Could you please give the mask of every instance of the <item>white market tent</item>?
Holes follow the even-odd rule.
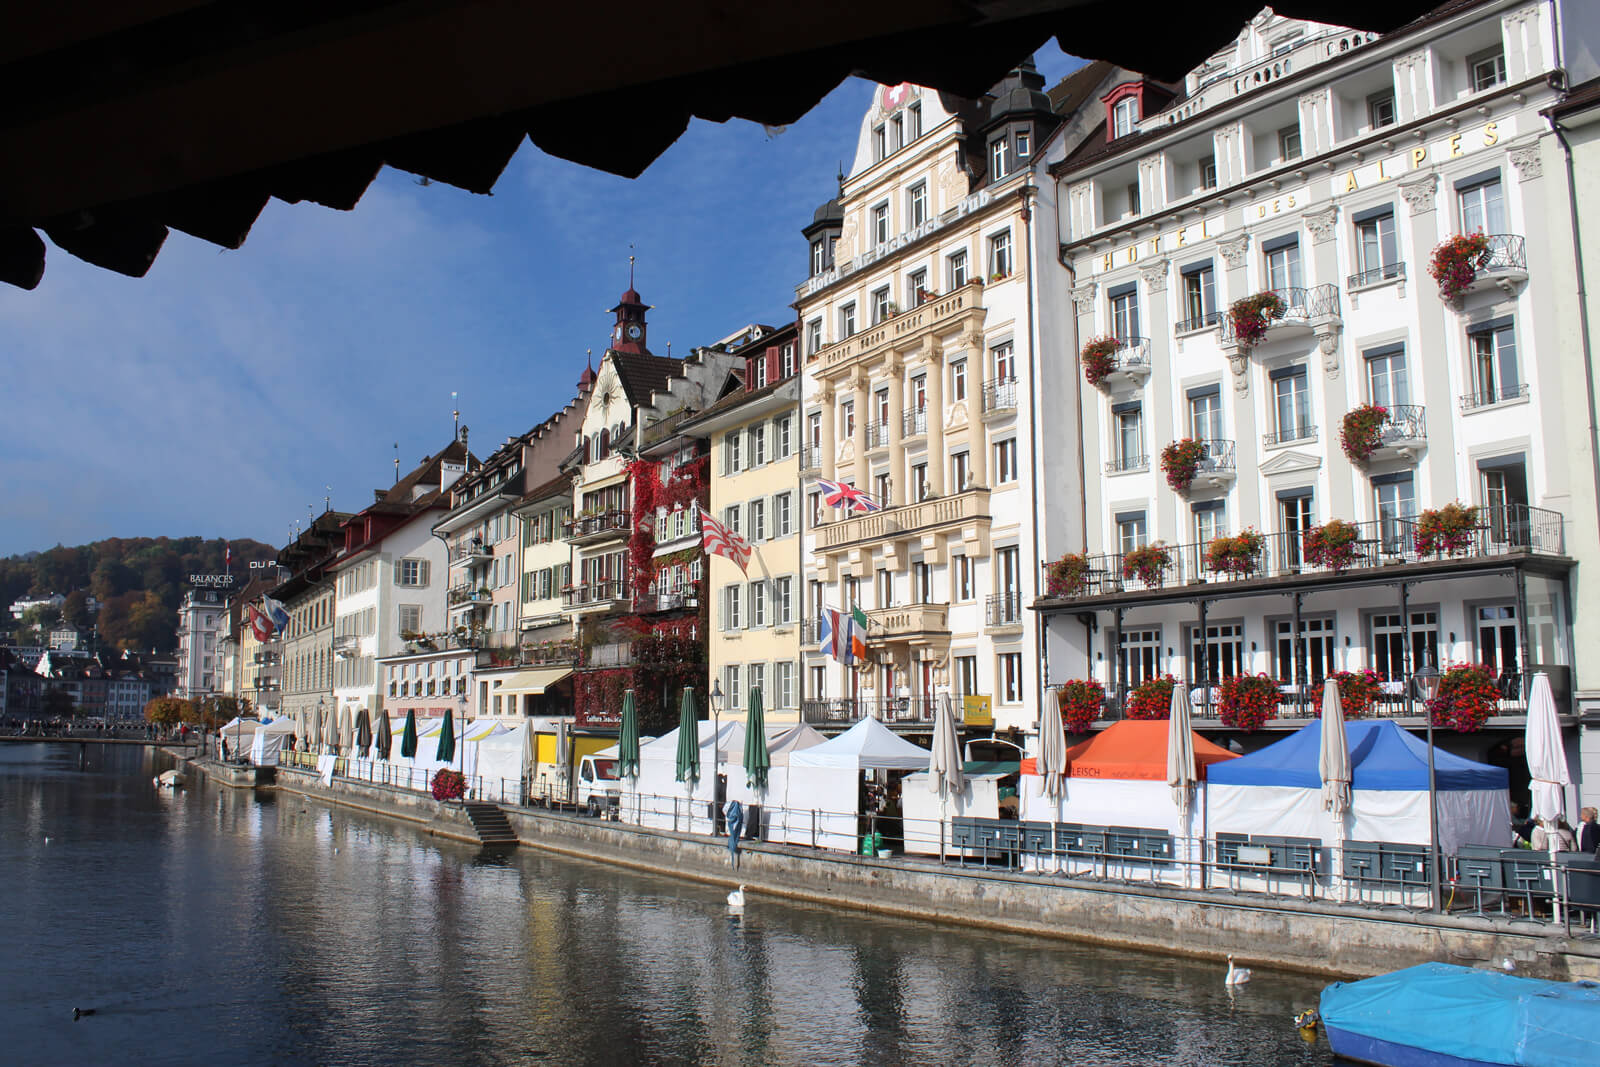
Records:
[[[744,746],[742,737],[737,751],[732,754],[732,767],[723,767],[727,780],[726,798],[739,800],[746,808],[746,826],[749,833],[752,806],[758,806],[761,826],[755,832],[761,840],[782,840],[777,834],[784,831],[789,813],[784,805],[787,793],[792,758],[798,753],[824,744],[828,739],[810,725],[800,724],[791,726],[771,725],[766,727],[766,742],[770,764],[767,789],[759,790],[750,788],[748,773],[743,766]],[[809,815],[805,825],[809,840]]]
[[[1280,741],[1251,754],[1211,769],[1208,791],[1208,825],[1211,833],[1278,835],[1316,839],[1330,845],[1340,839],[1425,845],[1430,840],[1426,742],[1387,719],[1350,721],[1346,727],[1352,767],[1351,802],[1341,826],[1322,808],[1319,766],[1320,724],[1314,721]],[[1435,747],[1434,756],[1440,849],[1446,855],[1454,854],[1462,844],[1511,846],[1507,770],[1471,761]]]
[[[257,766],[274,766],[278,764],[281,750],[295,730],[295,724],[287,718],[281,718],[268,722],[259,724],[250,743],[249,749],[251,762]]]
[[[476,742],[476,772],[483,780],[484,800],[521,804],[522,800],[521,788],[531,763],[531,728],[526,722],[482,738]]]
[[[937,855],[943,841],[948,852],[951,838],[950,820],[961,817],[996,819],[1000,817],[1000,791],[1002,783],[1019,775],[1016,769],[1006,771],[980,770],[994,764],[967,761],[965,765],[963,792],[945,798],[930,788],[931,771],[911,773],[901,783],[904,849],[907,853]]]
[[[782,828],[783,836],[773,835],[772,839],[848,851],[856,850],[861,776],[868,770],[927,770],[932,753],[898,736],[876,719],[867,718],[829,741],[791,754],[784,805],[788,812],[788,825]]]
[[[692,782],[678,782],[676,774],[679,729],[640,745],[640,772],[636,780],[625,775],[620,781],[620,801],[623,818],[647,827],[710,835],[714,828],[712,808],[715,802],[716,768],[729,776],[730,789],[737,776],[741,786],[744,728],[741,722],[717,723],[701,720],[698,725],[699,778]]]
[[[486,719],[473,721],[464,725],[457,741],[458,748],[456,767],[470,779],[481,774],[480,765],[482,744],[490,739],[509,733],[508,729],[502,722]]]

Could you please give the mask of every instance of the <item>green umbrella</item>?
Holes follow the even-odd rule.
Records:
[[[447,707],[442,725],[436,756],[438,762],[448,764],[453,761],[455,752],[455,739],[453,726],[452,711]]]
[[[638,778],[640,767],[640,733],[636,708],[634,690],[630,689],[625,692],[622,706],[619,745],[619,776]]]
[[[745,738],[743,764],[748,776],[749,788],[763,790],[767,788],[771,759],[765,738],[764,710],[760,687],[751,687],[749,694],[748,712],[745,727]]]
[[[698,718],[692,688],[687,686],[683,688],[676,762],[676,780],[694,782],[700,777],[700,769],[698,735]]]
[[[379,718],[379,723],[375,743],[378,757],[384,760],[389,760],[392,744],[392,729],[388,714],[384,711]]]
[[[414,758],[417,750],[417,727],[414,709],[408,709],[401,742],[400,754],[403,758]]]

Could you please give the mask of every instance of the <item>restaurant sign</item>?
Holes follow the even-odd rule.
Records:
[[[192,574],[188,576],[189,584],[199,588],[230,588],[235,582],[235,577],[230,574]]]

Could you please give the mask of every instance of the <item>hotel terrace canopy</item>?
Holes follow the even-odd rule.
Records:
[[[27,5],[10,12],[0,51],[0,156],[10,163],[0,175],[0,280],[28,289],[38,285],[45,266],[44,236],[74,256],[133,277],[147,272],[171,228],[228,248],[239,248],[269,198],[352,210],[384,164],[481,194],[489,191],[526,136],[547,152],[617,174],[636,176],[683,133],[692,115],[718,122],[737,117],[774,126],[794,122],[852,72],[892,85],[906,80],[975,98],[1052,35],[1068,53],[1109,59],[1164,77],[1176,77],[1258,11],[1262,0],[1230,0],[1202,7],[1170,3],[1162,34],[1129,34],[1125,6],[1110,0],[1014,0],[1006,3],[935,0],[921,4],[828,0],[802,5],[730,5],[701,0],[625,0],[603,5],[549,5],[500,0],[460,4],[390,0],[291,0],[271,5],[185,0],[90,0],[72,5]],[[1387,30],[1429,8],[1422,0],[1287,0],[1281,12]]]

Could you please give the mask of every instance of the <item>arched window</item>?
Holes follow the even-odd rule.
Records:
[[[611,437],[609,429],[602,429],[599,434],[598,441],[597,460],[603,459],[608,457]]]

